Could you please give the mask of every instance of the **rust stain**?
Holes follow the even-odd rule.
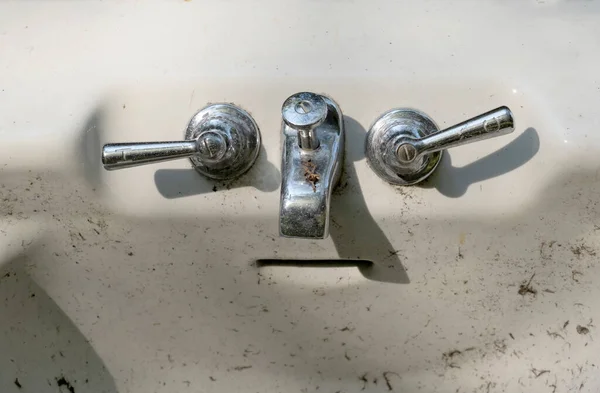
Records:
[[[304,170],[304,175],[305,179],[311,186],[313,190],[313,192],[316,192],[316,185],[319,181],[320,179],[320,175],[316,173],[316,166],[310,159],[306,162],[302,162],[302,167]]]

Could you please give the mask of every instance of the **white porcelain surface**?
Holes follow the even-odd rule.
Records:
[[[0,383],[3,392],[68,391],[67,382],[77,392],[431,392],[595,392],[600,390],[598,327],[600,228],[599,187],[600,3],[589,1],[266,1],[73,2],[73,1],[0,2]],[[346,175],[333,200],[330,239],[315,241],[278,238],[281,103],[289,94],[305,90],[328,94],[338,102],[347,117]],[[390,108],[408,106],[424,111],[443,127],[504,104],[514,111],[517,129],[512,135],[449,151],[431,181],[422,187],[396,188],[384,183],[368,167],[364,158],[365,131],[376,117]],[[185,160],[112,172],[101,169],[100,148],[104,142],[180,139],[190,117],[208,102],[232,102],[251,112],[262,131],[263,149],[256,165],[245,177],[228,184],[214,183],[193,172]],[[342,262],[336,266],[261,266],[258,259],[358,259],[375,261],[376,269]],[[532,278],[534,293],[519,294],[520,285]]]

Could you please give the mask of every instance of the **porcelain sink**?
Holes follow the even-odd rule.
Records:
[[[593,2],[533,1],[509,3],[495,1],[459,2],[264,2],[259,5],[236,1],[206,3],[197,0],[154,4],[39,1],[0,4],[0,240],[0,384],[6,392],[62,391],[121,392],[312,392],[459,391],[596,392],[599,388],[596,333],[600,240],[598,115],[600,47],[599,5]],[[332,199],[330,237],[323,240],[279,238],[278,222],[281,163],[281,103],[299,90],[326,94],[341,104],[347,133],[344,173]],[[512,108],[517,127],[514,134],[446,151],[438,170],[422,185],[396,188],[379,179],[364,160],[365,136],[374,119],[391,108],[410,107],[426,112],[443,128],[502,105]],[[187,122],[197,110],[212,102],[231,102],[250,112],[261,130],[262,148],[256,164],[240,179],[221,183],[202,177],[184,160],[108,172],[101,167],[100,152],[104,143],[182,139]]]

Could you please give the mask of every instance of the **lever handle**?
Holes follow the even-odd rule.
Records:
[[[126,143],[113,143],[104,145],[102,152],[102,162],[106,170],[114,170],[127,168],[181,158],[190,158],[192,164],[197,171],[210,178],[219,179],[231,179],[239,176],[249,169],[257,158],[260,147],[260,133],[256,124],[250,115],[241,109],[231,104],[215,104],[202,109],[192,117],[186,131],[185,140],[181,141]]]
[[[114,170],[154,163],[169,160],[181,158],[188,158],[198,153],[197,141],[174,141],[172,142],[157,142],[123,143],[107,144],[103,147],[102,154],[102,162],[106,170]]]
[[[487,139],[508,134],[514,131],[514,123],[512,113],[508,107],[503,106],[480,115],[460,123],[438,132],[419,139],[414,142],[414,147],[417,152],[417,156],[425,154],[429,154],[443,150]]]
[[[415,110],[407,109],[398,109],[387,112],[378,119],[370,129],[367,139],[367,159],[374,171],[382,178],[390,183],[402,185],[410,185],[422,181],[429,176],[438,165],[443,150],[507,134],[514,131],[514,122],[512,113],[508,107],[503,106],[460,123],[439,132],[435,123],[425,114]]]

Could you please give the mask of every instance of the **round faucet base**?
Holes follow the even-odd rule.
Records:
[[[419,111],[411,109],[394,109],[385,113],[376,120],[370,128],[366,140],[366,155],[368,164],[379,177],[388,182],[395,185],[413,185],[426,179],[436,168],[442,158],[442,151],[416,156],[416,151],[407,148],[413,146],[405,142],[419,139],[438,132],[439,129],[433,120],[425,114]]]
[[[206,177],[218,180],[234,179],[248,171],[258,157],[261,144],[261,138],[259,128],[249,113],[234,105],[223,103],[210,105],[202,109],[192,117],[185,133],[185,139],[189,141],[197,141],[199,154],[192,156],[190,160],[195,170]]]

